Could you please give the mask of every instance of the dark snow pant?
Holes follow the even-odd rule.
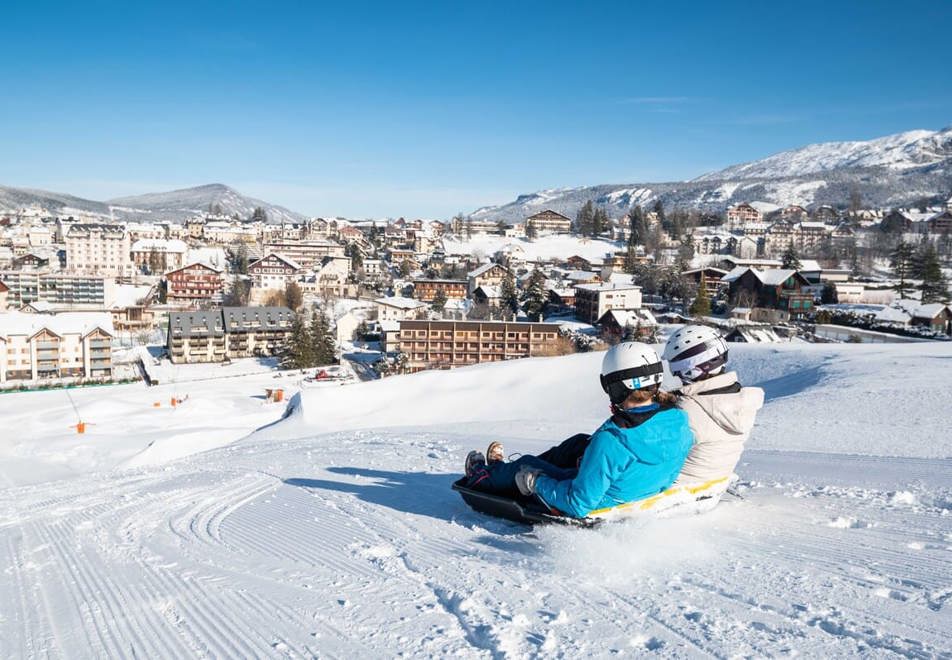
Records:
[[[590,441],[589,434],[577,434],[537,456],[524,455],[513,461],[507,462],[501,461],[488,464],[485,469],[476,473],[467,485],[472,488],[487,492],[514,497],[519,494],[515,482],[515,477],[521,468],[527,466],[541,471],[552,478],[558,481],[575,478],[579,462]]]

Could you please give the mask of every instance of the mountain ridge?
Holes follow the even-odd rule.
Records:
[[[733,204],[748,201],[763,201],[779,205],[796,204],[807,206],[826,204],[841,206],[848,202],[853,191],[857,192],[866,205],[877,208],[912,205],[925,198],[937,201],[947,199],[952,192],[952,125],[937,131],[919,129],[868,140],[818,143],[776,153],[761,159],[729,166],[685,181],[629,183],[546,189],[519,195],[515,200],[501,205],[480,207],[470,217],[515,221],[548,207],[571,218],[585,202],[591,201],[617,217],[636,205],[646,206],[659,200],[668,208],[689,207],[718,212]]]
[[[64,193],[32,188],[19,188],[0,186],[0,212],[11,211],[37,205],[50,212],[62,215],[91,215],[120,220],[153,222],[168,221],[180,223],[189,217],[206,213],[217,204],[224,215],[238,214],[242,218],[249,217],[257,206],[263,208],[268,215],[269,222],[275,223],[304,220],[307,216],[275,204],[244,195],[229,186],[219,183],[210,183],[188,188],[113,198],[103,201],[91,200]]]

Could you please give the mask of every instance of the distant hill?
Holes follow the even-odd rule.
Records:
[[[236,214],[243,218],[249,217],[255,208],[260,206],[266,211],[270,222],[275,223],[304,220],[306,216],[289,210],[284,207],[246,196],[225,185],[216,183],[185,189],[118,198],[103,202],[79,198],[71,195],[40,190],[15,188],[0,186],[0,212],[13,210],[36,205],[59,215],[82,214],[92,214],[108,218],[149,222],[165,221],[182,222],[189,217],[209,212],[213,208],[220,208],[224,215]]]
[[[614,184],[547,190],[521,195],[515,200],[504,205],[484,207],[473,212],[472,217],[515,221],[549,207],[572,218],[585,202],[591,200],[617,218],[635,205],[647,206],[660,199],[668,208],[687,207],[718,211],[741,201],[762,201],[779,205],[796,204],[811,206],[826,204],[841,206],[848,203],[851,190],[857,189],[865,206],[880,208],[912,205],[925,198],[934,201],[944,200],[952,196],[952,131],[951,127],[938,131],[917,130],[867,141],[821,143],[779,153],[763,159],[733,166],[683,182]]]

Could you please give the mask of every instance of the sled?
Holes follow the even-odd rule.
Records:
[[[453,483],[452,488],[459,493],[463,499],[473,510],[487,515],[528,525],[543,524],[556,524],[589,528],[600,524],[600,520],[587,517],[582,519],[573,518],[554,513],[537,500],[526,498],[515,499],[472,489],[465,486],[466,478],[464,477]]]
[[[618,521],[648,515],[656,517],[704,513],[714,508],[728,487],[730,480],[729,476],[715,479],[702,484],[672,487],[654,496],[590,512],[585,518],[574,518],[560,514],[547,507],[537,499],[523,498],[515,499],[472,489],[465,486],[466,478],[464,477],[453,483],[452,487],[472,509],[480,513],[529,525],[540,524],[558,524],[588,528],[592,528],[608,521]]]

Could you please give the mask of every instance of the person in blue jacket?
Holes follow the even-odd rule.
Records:
[[[659,402],[660,386],[663,379],[663,366],[657,352],[648,345],[626,341],[607,351],[602,363],[601,384],[611,401],[613,414],[590,436],[578,434],[538,456],[525,455],[512,462],[504,461],[501,443],[492,443],[488,449],[489,461],[478,451],[469,452],[465,467],[468,487],[509,496],[535,496],[557,514],[581,518],[595,510],[607,508],[655,495],[670,487],[677,477],[693,443],[693,436],[685,413],[672,405]]]

